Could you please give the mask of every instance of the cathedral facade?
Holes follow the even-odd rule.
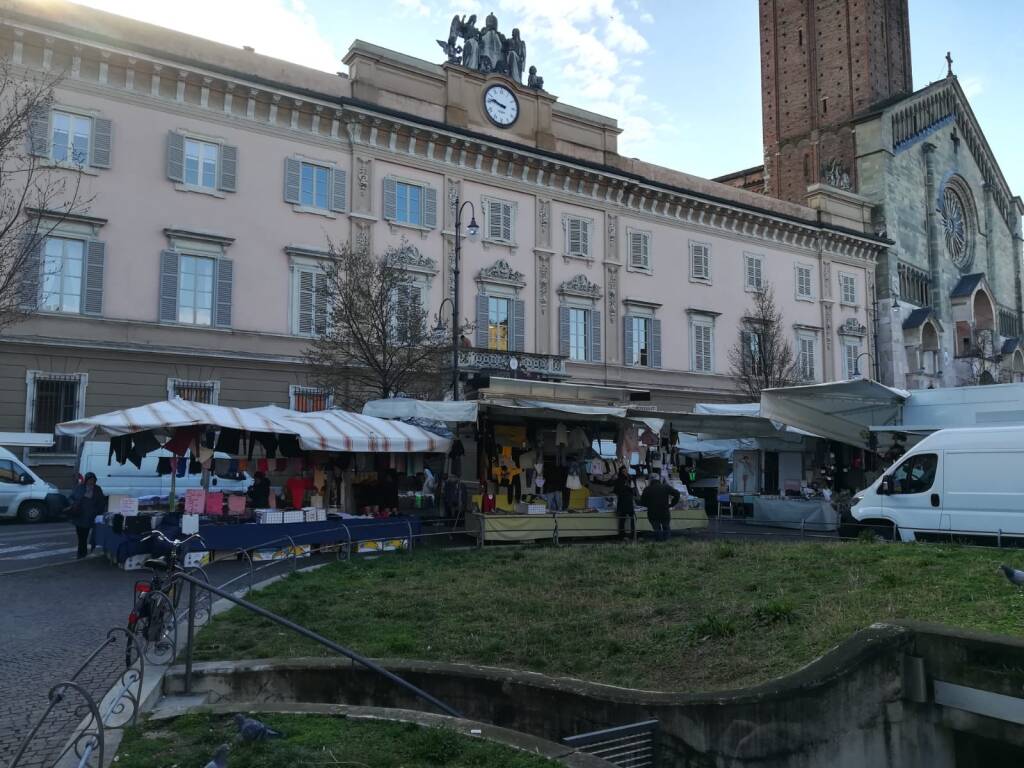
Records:
[[[867,298],[875,327],[873,371],[882,382],[900,387],[919,388],[1024,381],[1021,280],[1021,200],[1012,193],[949,62],[947,77],[914,91],[907,0],[762,0],[760,7],[764,165],[719,180],[793,202],[803,202],[820,184],[841,190],[871,208],[874,232],[892,243],[876,264],[876,294]]]

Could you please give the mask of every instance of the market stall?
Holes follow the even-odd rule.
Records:
[[[288,541],[291,555],[321,545],[386,539],[404,547],[421,530],[417,516],[406,514],[424,502],[422,491],[415,490],[416,473],[424,453],[447,451],[451,441],[414,426],[341,411],[299,413],[276,407],[241,409],[172,400],[57,425],[57,433],[88,439],[110,437],[110,460],[125,463],[162,448],[181,469],[183,461],[201,468],[205,479],[216,469],[214,462],[227,461],[229,470],[250,471],[255,479],[246,493],[232,493],[191,488],[179,500],[172,489],[167,501],[111,496],[106,516],[96,526],[97,542],[112,560],[126,567],[138,566],[152,546],[145,539],[148,532],[157,527],[171,537],[199,532],[209,555],[217,551],[258,550],[274,542]],[[217,455],[229,455],[230,459],[213,459]]]

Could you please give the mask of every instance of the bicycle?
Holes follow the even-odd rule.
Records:
[[[177,642],[177,614],[182,592],[176,574],[183,570],[181,565],[185,546],[193,540],[203,541],[199,534],[193,534],[183,539],[171,539],[159,531],[154,531],[142,540],[155,539],[171,547],[167,553],[146,560],[144,564],[152,570],[152,578],[135,581],[133,606],[128,618],[128,631],[139,638],[147,660],[154,664],[170,663],[175,658]],[[136,647],[130,638],[126,647],[126,663],[129,667],[133,661],[132,654]]]

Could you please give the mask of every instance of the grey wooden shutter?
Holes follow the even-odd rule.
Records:
[[[632,348],[633,348],[633,317],[627,314],[623,316],[623,328],[624,350],[623,361],[625,365],[630,366],[635,364]]]
[[[437,192],[436,188],[429,186],[425,186],[423,192],[423,215],[422,219],[423,225],[429,228],[435,228],[437,225]]]
[[[178,289],[179,267],[179,256],[176,251],[166,250],[161,253],[160,272],[160,287],[159,320],[163,322],[177,322],[178,316]]]
[[[507,242],[513,242],[512,221],[512,206],[508,203],[503,203],[500,207],[502,215],[502,225],[501,230],[502,238]]]
[[[590,253],[589,246],[589,222],[581,219],[579,224],[580,246],[580,254],[588,257]]]
[[[565,306],[559,306],[559,354],[564,357],[570,356],[570,308]]]
[[[21,307],[27,310],[33,310],[38,307],[40,296],[40,282],[42,270],[42,251],[44,238],[35,231],[22,234],[22,247],[24,254],[21,270],[19,290],[20,294],[19,298]]]
[[[753,353],[754,351],[752,344],[752,334],[748,331],[741,331],[741,345],[743,368],[744,372],[754,372],[756,365],[756,361]],[[700,343],[700,335],[697,331],[699,326],[694,329],[694,337],[693,341],[695,350],[694,364],[695,370],[701,370],[697,360],[697,350]]]
[[[512,351],[519,352],[525,352],[525,301],[516,299],[511,302],[512,308]]]
[[[215,325],[219,327],[231,327],[232,321],[233,266],[233,261],[226,259],[217,259],[216,264],[217,269],[216,278],[215,307]]]
[[[407,286],[408,296],[409,333],[411,341],[416,342],[422,339],[424,331],[424,321],[421,290],[419,286],[414,284]]]
[[[301,184],[301,162],[294,158],[289,157],[285,159],[284,178],[284,199],[286,203],[299,204],[300,200]]]
[[[184,137],[180,134],[172,131],[167,134],[166,151],[166,172],[168,179],[180,183],[184,182]]]
[[[502,206],[500,202],[492,201],[487,203],[486,217],[487,215],[487,239],[498,240],[502,239],[502,233],[501,210]]]
[[[328,292],[327,275],[317,269],[315,276],[313,303],[314,307],[313,322],[313,332],[318,335],[326,333],[329,319],[328,300]]]
[[[238,153],[238,147],[230,145],[222,145],[220,152],[220,176],[218,186],[219,190],[230,192],[235,192],[237,187]]]
[[[112,125],[111,120],[104,118],[93,118],[90,154],[90,163],[93,167],[102,168],[109,168],[111,164],[112,144]]]
[[[386,220],[394,220],[396,216],[397,201],[396,200],[396,182],[394,178],[390,177],[385,177],[383,181],[383,215]]]
[[[602,327],[602,313],[598,310],[594,309],[589,313],[591,321],[590,348],[590,355],[589,360],[592,362],[600,362],[602,355],[602,343],[601,339]]]
[[[661,319],[652,318],[650,321],[650,332],[651,336],[650,340],[649,361],[650,368],[662,368],[661,339]]]
[[[395,287],[392,308],[391,326],[394,339],[401,344],[407,342],[410,325],[409,320],[409,291],[407,285],[401,284]]]
[[[483,293],[478,293],[476,299],[476,347],[482,349],[487,349],[489,346],[489,338],[488,311],[489,307],[488,296]]]
[[[567,223],[568,231],[568,252],[572,255],[578,255],[583,253],[582,246],[582,220],[575,218],[570,218]]]
[[[103,288],[105,257],[105,242],[90,239],[86,245],[86,261],[85,265],[82,307],[82,314],[101,315],[103,304]]]
[[[344,212],[347,207],[347,173],[344,169],[334,168],[332,171],[332,183],[331,210],[340,212]]]
[[[313,333],[314,325],[315,284],[314,275],[310,270],[297,270],[298,281],[297,312],[297,333],[307,335]]]
[[[33,155],[48,157],[50,153],[50,117],[51,111],[49,105],[36,105],[31,111],[29,116],[28,145],[29,153]]]

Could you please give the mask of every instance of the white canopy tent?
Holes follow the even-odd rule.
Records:
[[[280,419],[288,428],[295,429],[299,437],[300,446],[307,450],[380,453],[432,453],[447,452],[452,444],[450,439],[442,437],[420,427],[393,420],[338,410],[330,410],[310,413],[297,413]]]
[[[863,448],[869,448],[868,434],[872,426],[897,425],[901,423],[903,406],[910,394],[905,391],[888,387],[867,378],[839,382],[765,390],[761,396],[761,414],[766,418],[812,432],[823,437]]]
[[[478,413],[478,404],[474,401],[424,401],[407,398],[376,399],[369,401],[363,407],[363,415],[386,419],[421,419],[449,423],[476,423]]]

